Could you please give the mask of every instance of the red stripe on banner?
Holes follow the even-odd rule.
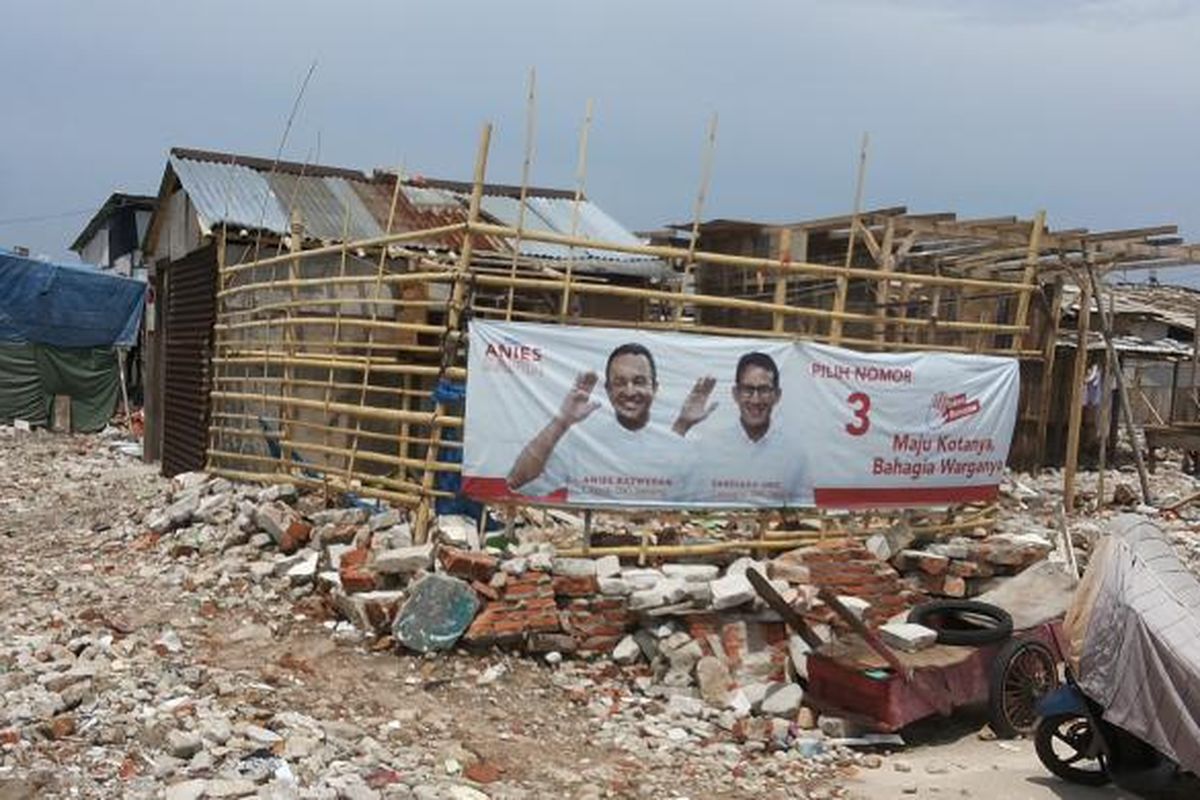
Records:
[[[916,487],[896,487],[878,488],[860,487],[838,488],[814,488],[814,499],[817,506],[840,508],[860,506],[939,504],[971,502],[987,502],[995,499],[998,494],[998,485],[981,485],[977,486]]]
[[[511,491],[505,478],[496,478],[469,476],[464,476],[462,482],[462,492],[472,499],[490,502],[503,501],[557,503],[565,503],[567,499],[567,489],[563,488],[544,496],[538,496],[526,495]]]

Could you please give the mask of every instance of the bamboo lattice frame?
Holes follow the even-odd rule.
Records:
[[[938,270],[906,271],[889,250],[906,247],[899,233],[888,229],[885,255],[864,221],[855,220],[850,236],[864,235],[866,250],[881,257],[876,268],[810,262],[795,258],[790,231],[774,257],[751,257],[676,247],[620,244],[490,223],[479,214],[488,143],[486,132],[477,162],[469,213],[465,222],[288,253],[245,263],[219,265],[208,467],[214,473],[245,480],[293,483],[326,491],[385,499],[417,510],[416,539],[422,540],[437,498],[451,496],[437,485],[436,474],[459,472],[461,411],[434,393],[439,382],[465,380],[466,322],[469,317],[678,331],[696,334],[796,338],[875,350],[926,350],[1003,354],[1042,362],[1047,350],[1041,341],[1030,341],[1029,309],[1040,278],[1035,268],[1041,219],[1025,228],[1028,255],[1016,278],[999,279],[1000,271],[954,275]],[[564,263],[480,246],[503,241],[544,243],[603,252],[614,261],[646,260],[646,277],[605,270],[605,260],[574,255]],[[763,285],[762,296],[752,298],[683,291],[679,275],[708,268],[739,271]],[[832,280],[837,291],[792,303],[789,289]],[[698,309],[725,309],[736,324],[701,324]],[[857,285],[874,307],[848,311],[847,297]],[[925,297],[934,310],[926,316],[909,316],[907,299]],[[427,242],[444,238],[462,243],[460,250],[430,248]],[[303,241],[302,220],[293,219],[292,247]],[[374,263],[360,258],[363,251],[378,255]]]

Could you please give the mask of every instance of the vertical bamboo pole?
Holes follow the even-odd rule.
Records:
[[[886,324],[887,308],[890,298],[890,274],[894,268],[895,262],[895,256],[893,252],[895,232],[895,219],[889,218],[887,222],[881,248],[882,263],[879,264],[880,272],[880,278],[876,285],[876,304],[875,315],[878,321],[875,325],[873,340],[880,342],[885,341],[887,328]],[[936,299],[933,312],[936,316]],[[939,287],[935,287],[935,292]]]
[[[1027,251],[1025,268],[1022,275],[1022,282],[1029,288],[1020,292],[1014,319],[1014,324],[1023,329],[1026,325],[1032,290],[1036,287],[1036,276],[1038,263],[1040,255],[1040,244],[1045,222],[1046,212],[1039,209],[1032,222],[1029,243]],[[1015,352],[1020,351],[1024,332],[1020,330],[1012,334],[1011,350]]]
[[[583,198],[587,167],[588,140],[593,116],[593,100],[589,99],[586,105],[584,122],[581,133],[578,159],[576,188],[572,207],[571,238],[575,238],[578,224],[579,208]],[[563,283],[563,290],[560,309],[560,321],[564,321],[569,315],[573,272],[575,261],[575,248],[573,244],[569,249],[569,255]]]
[[[460,324],[467,279],[473,253],[473,228],[478,222],[492,128],[490,123],[483,128],[475,166],[473,184],[463,245],[455,273],[455,278],[448,310],[446,327],[447,333],[457,330]],[[436,460],[442,434],[442,427],[439,421],[445,414],[445,405],[440,401],[435,403],[430,422],[430,441],[427,446],[420,503],[417,510],[416,523],[413,530],[415,543],[422,543],[426,541],[433,514],[434,499],[431,495],[434,477],[433,465]],[[442,374],[450,365],[457,340],[447,334],[443,345]]]
[[[1198,385],[1198,377],[1200,377],[1200,308],[1197,307],[1194,318],[1192,364],[1191,383],[1191,394],[1193,402],[1192,413],[1188,417],[1197,416],[1197,411],[1200,407],[1200,385]]]
[[[791,262],[791,250],[792,232],[790,228],[785,227],[780,230],[778,243],[779,259],[782,266],[787,267]],[[787,297],[788,279],[786,271],[777,271],[774,292],[774,303],[781,306],[787,304]],[[773,331],[778,332],[784,331],[785,318],[782,312],[776,311],[773,316]]]
[[[217,292],[224,288],[225,272],[227,265],[227,227],[222,224],[217,246],[217,265],[216,286]],[[212,398],[205,398],[205,402],[209,403],[210,409],[208,440],[208,450],[205,456],[205,470],[210,471],[213,466],[212,452],[216,447],[217,434],[216,429],[217,425],[212,416]],[[213,358],[211,371],[212,379],[212,385],[215,386],[219,372],[228,374],[229,368],[222,368]],[[216,319],[220,321],[222,308],[226,302],[218,296],[215,300],[216,305],[215,314]],[[214,331],[213,348],[213,356],[217,355],[219,343],[224,337]]]
[[[384,276],[387,262],[388,246],[382,245],[380,252],[371,299],[371,323],[377,321]],[[359,406],[365,405],[371,374],[371,368],[374,361],[374,343],[375,327],[368,328],[366,354],[367,360],[362,371],[362,380],[360,385]],[[361,438],[362,416],[356,414],[355,429],[350,454],[346,461],[345,480],[347,486],[351,485]],[[398,168],[391,198],[385,235],[390,235],[393,227],[396,209],[403,179],[403,169]]]
[[[526,112],[525,143],[516,233],[513,249],[513,256],[510,268],[510,277],[516,278],[520,255],[531,165],[533,156],[535,127],[536,101],[536,71],[531,67],[529,75],[529,81]],[[510,285],[507,295],[505,319],[511,321],[513,312],[515,295],[515,285]]]
[[[702,161],[701,178],[693,210],[693,219],[687,257],[684,266],[684,275],[680,285],[681,294],[687,292],[695,267],[695,254],[697,249],[700,224],[711,178],[715,149],[718,121],[718,116],[715,111],[710,118]],[[682,314],[683,306],[682,298],[672,311],[672,318],[677,321]]]
[[[281,399],[288,399],[291,395],[294,378],[294,368],[291,363],[295,358],[295,330],[291,322],[298,292],[294,282],[301,276],[301,261],[299,255],[303,247],[304,223],[299,210],[292,209],[290,217],[290,233],[288,241],[288,249],[296,257],[288,261],[289,289],[290,304],[285,311],[283,336],[285,354],[288,362],[284,366],[284,375],[281,387]],[[280,458],[277,466],[289,475],[293,464],[293,449],[285,443],[292,441],[291,406],[284,402],[280,408]]]
[[[332,424],[329,415],[335,372],[332,362],[328,370],[325,392],[325,405],[322,417],[323,423],[326,427],[323,437],[323,443],[326,448],[331,446],[330,432],[328,428]],[[344,203],[341,247],[339,261],[339,278],[345,277],[348,258],[350,210],[348,203]],[[336,309],[331,351],[336,354],[337,344],[340,340],[341,324],[344,305],[338,301]],[[323,496],[327,505],[329,501],[329,474],[331,470],[331,460],[327,454],[323,459],[324,466],[322,473]],[[333,292],[334,299],[340,300],[341,285],[329,289]]]
[[[1057,342],[1061,321],[1061,309],[1063,290],[1062,278],[1057,278],[1051,288],[1046,328],[1042,347],[1043,357],[1037,420],[1035,466],[1039,469],[1043,467],[1046,455],[1048,427],[1052,401],[1054,396],[1053,385],[1056,364]]]
[[[1064,507],[1067,514],[1074,514],[1075,480],[1078,463],[1083,404],[1083,384],[1087,360],[1087,348],[1091,311],[1092,288],[1089,282],[1084,281],[1080,287],[1080,296],[1077,326],[1077,343],[1069,396],[1070,398],[1066,460],[1064,472]]]
[[[864,132],[861,145],[850,231],[845,261],[845,266],[848,270],[852,266],[856,236],[859,227],[869,143],[869,133]],[[836,346],[841,343],[843,323],[840,315],[844,313],[847,299],[849,281],[847,276],[839,275],[836,280],[836,291],[834,303],[835,316],[830,321],[830,343]]]
[[[1102,331],[1109,360],[1117,366],[1113,373],[1118,390],[1122,416],[1133,451],[1144,503],[1148,505],[1152,504],[1153,500],[1145,464],[1137,442],[1136,431],[1127,389],[1113,341],[1112,322],[1104,307],[1102,289],[1092,265],[1089,261],[1085,266],[1089,283],[1093,292],[1096,296],[1101,322]]]

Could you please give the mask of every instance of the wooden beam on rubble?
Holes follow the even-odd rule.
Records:
[[[1067,514],[1074,513],[1075,480],[1078,464],[1083,405],[1083,383],[1086,369],[1088,336],[1090,327],[1092,287],[1090,282],[1083,282],[1079,303],[1076,348],[1069,395],[1069,408],[1065,466],[1063,477],[1064,484],[1063,489],[1064,507]]]

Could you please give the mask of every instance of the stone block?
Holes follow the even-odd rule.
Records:
[[[729,574],[710,583],[712,595],[712,607],[717,610],[730,609],[752,601],[758,596],[743,571],[742,573]]]
[[[614,554],[595,559],[595,574],[598,579],[615,577],[620,574],[621,568],[619,557]]]
[[[708,582],[717,578],[719,574],[719,569],[716,565],[704,564],[664,564],[660,569],[665,577],[678,579],[687,582]]]
[[[696,662],[696,676],[701,696],[705,702],[716,708],[723,708],[727,706],[729,699],[729,692],[732,681],[728,669],[723,660],[714,656],[704,656]]]
[[[587,558],[553,558],[551,566],[551,573],[556,576],[579,577],[596,577],[596,562]]]
[[[883,625],[878,630],[880,637],[888,646],[907,652],[917,652],[933,645],[937,639],[937,632],[929,628],[913,623],[894,622]]]
[[[614,662],[623,665],[629,665],[635,663],[641,655],[641,649],[637,641],[633,635],[627,635],[619,642],[612,652],[611,657]]]
[[[433,564],[433,544],[425,544],[411,547],[386,550],[376,552],[370,562],[371,567],[376,573],[394,575],[411,575],[426,570]]]

